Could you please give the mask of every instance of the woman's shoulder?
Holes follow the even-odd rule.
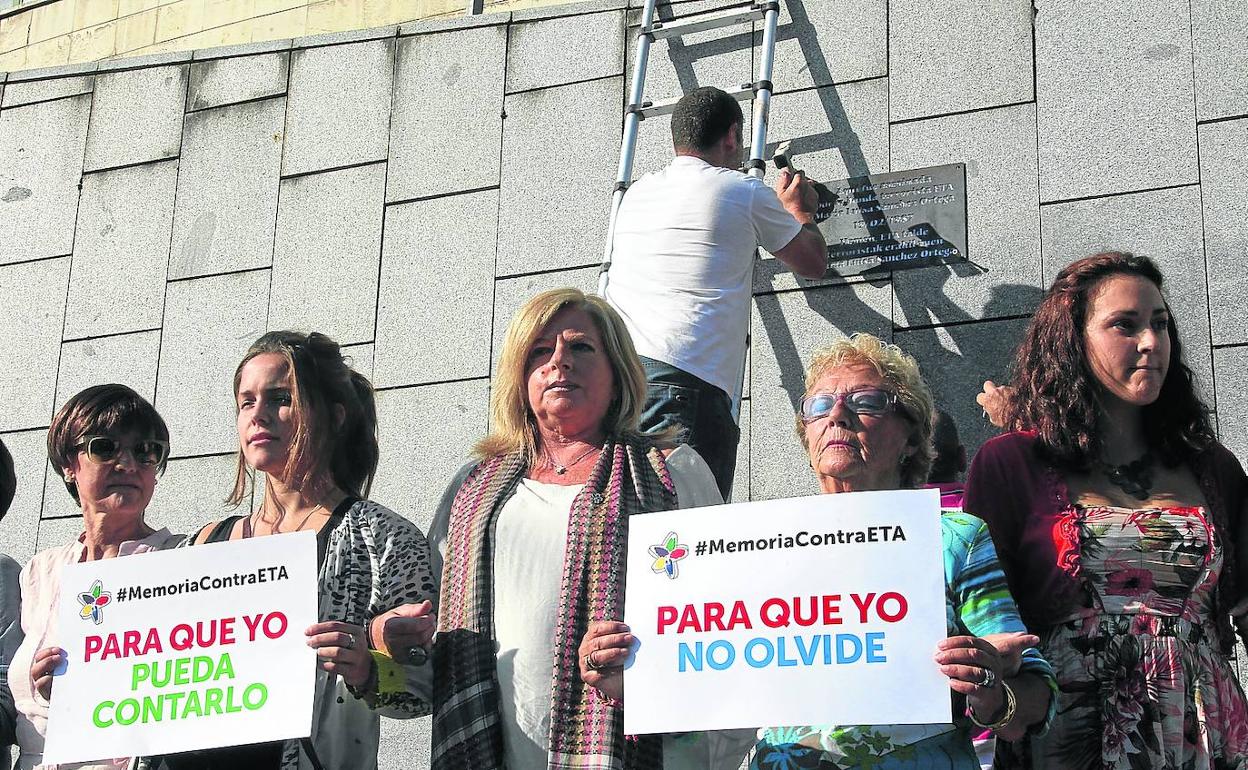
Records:
[[[942,534],[947,551],[952,547],[957,550],[970,550],[978,540],[987,537],[988,527],[987,523],[978,517],[962,511],[948,510],[941,510],[941,522]]]
[[[35,553],[22,568],[20,574],[20,582],[27,589],[33,589],[40,584],[59,585],[60,570],[66,565],[76,561],[81,552],[82,546],[76,539],[68,543],[43,550]]]
[[[344,525],[364,526],[371,530],[376,536],[383,537],[411,536],[424,540],[424,534],[416,524],[393,510],[375,501],[367,499],[357,499],[344,514]]]
[[[1236,455],[1224,445],[1214,439],[1196,455],[1197,462],[1208,465],[1217,475],[1232,478],[1239,478],[1245,475],[1242,465]]]
[[[981,457],[999,460],[1031,462],[1035,460],[1037,456],[1038,439],[1036,433],[1029,431],[1011,431],[991,438],[982,445],[976,454],[976,460]]]

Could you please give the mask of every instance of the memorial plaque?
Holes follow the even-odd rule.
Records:
[[[829,245],[829,274],[842,276],[885,273],[892,271],[965,261],[967,237],[965,164],[958,163],[889,173],[868,175],[825,183],[834,200],[830,216],[819,225]]]

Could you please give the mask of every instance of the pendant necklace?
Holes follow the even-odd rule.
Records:
[[[1152,482],[1152,474],[1154,459],[1150,452],[1146,452],[1143,456],[1132,462],[1122,465],[1112,465],[1103,461],[1098,461],[1098,465],[1106,477],[1114,484],[1128,494],[1141,501],[1149,498]]]
[[[582,461],[599,447],[592,447],[574,460],[565,464],[561,464],[555,461],[552,456],[547,453],[547,462],[557,475],[564,475],[570,467],[573,467]]]

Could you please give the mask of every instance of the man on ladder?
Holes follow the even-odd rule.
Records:
[[[814,221],[819,196],[803,175],[782,171],[774,191],[757,178],[741,173],[743,113],[735,97],[719,89],[707,87],[694,90],[676,102],[671,122],[675,159],[662,170],[635,181],[620,201],[611,237],[609,271],[602,283],[602,294],[622,315],[642,358],[650,388],[641,428],[648,431],[678,423],[687,430],[684,439],[707,461],[725,500],[730,496],[739,435],[732,408],[742,381],[749,323],[754,256],[760,245],[800,276],[813,279],[825,275],[828,248]]]

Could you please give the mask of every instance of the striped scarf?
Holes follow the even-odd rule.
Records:
[[[587,482],[570,507],[551,693],[550,770],[659,770],[662,765],[661,739],[656,735],[624,740],[622,708],[594,696],[579,676],[577,649],[591,622],[623,618],[628,517],[635,513],[674,509],[676,503],[675,489],[660,451],[639,439],[608,439]],[[434,673],[433,770],[502,770],[504,762],[492,619],[493,542],[498,515],[528,468],[522,451],[484,460],[467,477],[452,503],[447,537],[437,635],[433,656]]]

